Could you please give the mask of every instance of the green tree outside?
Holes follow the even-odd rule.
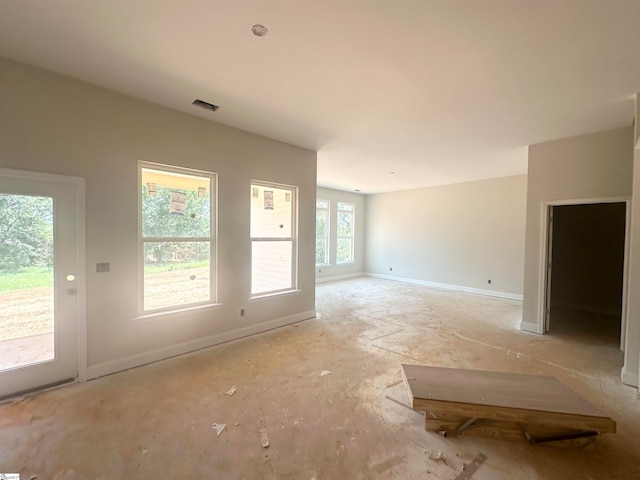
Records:
[[[165,241],[145,242],[145,265],[153,264],[157,267],[178,262],[182,264],[181,268],[185,268],[185,263],[199,264],[209,260],[209,242],[195,241],[166,241],[172,238],[208,238],[210,234],[210,205],[209,196],[199,197],[197,191],[191,190],[184,191],[186,198],[186,210],[184,214],[172,214],[170,210],[171,200],[171,194],[175,189],[158,186],[155,195],[148,195],[146,185],[142,185],[142,237],[147,238],[160,238]]]
[[[52,268],[53,264],[53,203],[51,198],[16,195],[0,194],[0,272],[11,272],[30,267],[37,267]]]
[[[327,213],[324,209],[323,211],[316,211],[316,255],[315,264],[327,264],[327,228],[326,221]]]

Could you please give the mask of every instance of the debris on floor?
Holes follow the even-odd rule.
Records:
[[[213,423],[212,425],[212,429],[216,430],[218,437],[223,432],[226,427],[226,424]]]
[[[262,428],[261,430],[260,428],[260,433],[261,443],[263,448],[267,448],[269,445],[269,441],[267,433],[266,428]]]
[[[229,395],[230,396],[236,393],[237,389],[235,385],[233,385],[229,390],[225,392],[225,395]]]
[[[425,451],[426,456],[430,459],[436,461],[444,461],[444,457],[442,452],[440,451]]]
[[[473,460],[470,464],[463,464],[461,474],[454,480],[469,480],[473,475],[482,465],[488,457],[484,453],[479,453]]]
[[[323,377],[332,373],[331,371],[326,370],[322,370],[320,374],[318,375],[321,377]]]

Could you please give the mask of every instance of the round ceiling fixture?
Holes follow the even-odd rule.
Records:
[[[264,26],[260,24],[257,24],[252,27],[252,30],[253,34],[259,37],[262,37],[268,34],[268,29]]]

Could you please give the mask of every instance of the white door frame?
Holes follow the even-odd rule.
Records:
[[[626,217],[625,226],[623,275],[622,296],[621,329],[620,349],[624,351],[627,329],[627,318],[628,280],[631,218],[631,199],[627,197],[606,197],[602,198],[576,199],[569,200],[542,201],[541,236],[541,252],[539,296],[537,328],[539,334],[546,334],[546,308],[549,294],[547,288],[550,280],[548,276],[548,265],[550,250],[550,240],[549,217],[550,207],[557,206],[578,205],[608,203],[626,203],[625,212]]]
[[[40,181],[63,184],[75,187],[76,207],[76,235],[77,247],[76,258],[78,273],[76,281],[77,293],[77,369],[78,375],[77,380],[82,381],[87,380],[87,335],[86,312],[86,286],[85,239],[85,179],[80,177],[12,169],[0,168],[0,176],[25,180]]]

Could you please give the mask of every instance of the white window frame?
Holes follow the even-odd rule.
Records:
[[[290,286],[286,288],[270,290],[268,291],[253,292],[253,256],[251,260],[251,274],[250,299],[255,299],[294,292],[298,291],[298,191],[298,187],[294,186],[258,180],[251,180],[251,194],[253,194],[253,187],[269,188],[289,190],[291,194],[291,237],[256,237],[250,236],[252,246],[251,250],[253,253],[253,246],[254,242],[266,242],[287,241],[291,242],[291,278]],[[250,211],[250,223],[249,227],[251,233],[251,208]]]
[[[217,198],[218,185],[216,173],[188,168],[140,161],[138,165],[138,210],[137,214],[138,220],[138,306],[139,313],[138,320],[144,320],[157,315],[164,315],[170,313],[218,305],[217,300]],[[150,169],[174,174],[204,177],[209,178],[210,196],[210,231],[208,237],[144,237],[142,231],[143,226],[142,217],[142,169]],[[144,290],[145,286],[144,267],[144,261],[145,243],[150,242],[197,242],[209,242],[209,266],[210,270],[209,295],[209,300],[198,302],[178,304],[155,309],[144,310]]]
[[[336,265],[343,265],[355,263],[355,253],[354,249],[355,245],[354,238],[355,240],[355,207],[356,209],[355,203],[338,201],[336,207]],[[351,214],[351,236],[339,236],[339,228],[338,224],[341,213]],[[350,259],[346,261],[342,261],[338,258],[339,250],[339,244],[341,239],[349,239],[351,244],[350,249]],[[350,205],[352,209],[345,209],[342,205]]]
[[[316,266],[323,266],[330,265],[330,241],[329,243],[330,235],[330,211],[331,203],[329,200],[321,199],[316,199],[316,247],[318,239],[324,239],[325,245],[325,255],[324,262],[316,263]],[[325,235],[321,237],[318,236],[317,225],[317,218],[318,212],[323,212],[325,216]],[[319,206],[320,202],[326,202],[326,207]]]

